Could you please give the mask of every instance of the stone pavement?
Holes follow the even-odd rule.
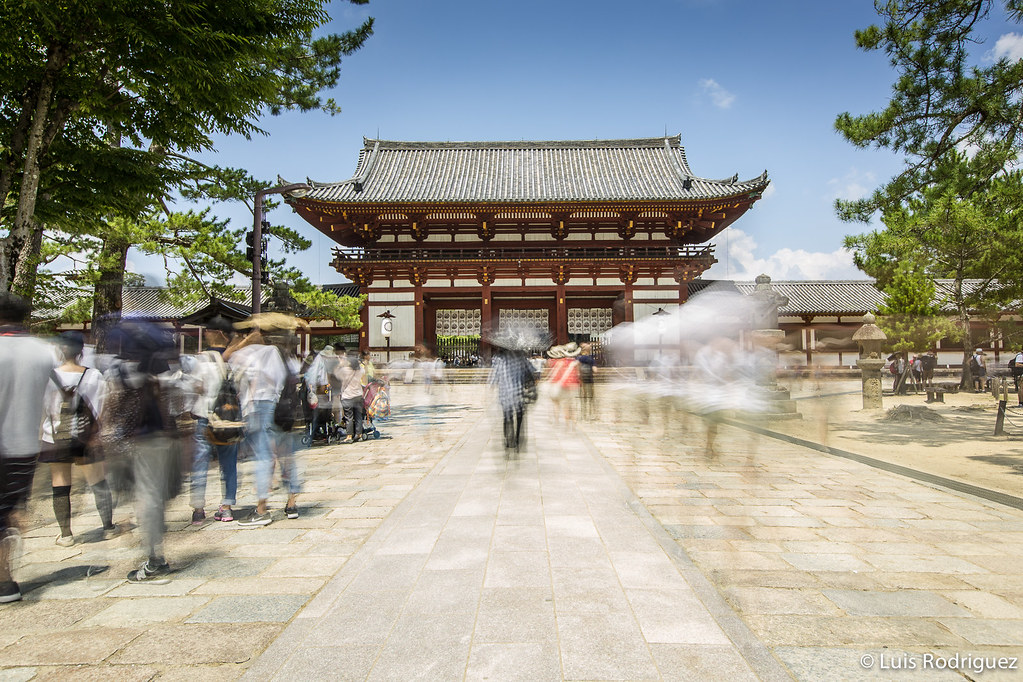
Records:
[[[181,569],[169,585],[128,585],[122,578],[140,558],[133,533],[105,542],[82,531],[80,545],[58,549],[48,494],[36,496],[19,579],[26,588],[25,602],[0,606],[0,679],[409,679],[888,679],[911,667],[932,679],[965,677],[936,668],[958,653],[959,667],[982,666],[1023,654],[1023,512],[733,428],[721,429],[722,455],[709,459],[702,450],[702,424],[674,417],[646,419],[646,406],[611,386],[602,386],[600,421],[573,430],[549,423],[542,402],[533,410],[527,448],[517,460],[505,460],[482,386],[447,387],[428,397],[419,386],[395,386],[395,417],[383,430],[392,439],[309,450],[302,518],[252,530],[214,522],[195,529],[184,498],[175,502],[167,555]],[[99,527],[90,498],[75,496],[76,530]],[[1017,669],[983,673],[982,679],[1020,679]],[[242,489],[253,479],[245,467]]]

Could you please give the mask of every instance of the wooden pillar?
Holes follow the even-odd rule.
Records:
[[[481,344],[481,355],[489,356],[489,344],[486,343],[487,336],[496,334],[497,330],[492,327],[492,306],[491,285],[483,282],[481,290],[481,337],[483,337]]]
[[[366,302],[361,309],[359,313],[360,319],[362,326],[359,333],[359,348],[360,352],[369,350],[369,326],[370,322],[369,313],[369,304],[372,299],[372,294],[369,294]]]
[[[414,332],[414,346],[424,342],[424,301],[422,285],[418,284],[415,287],[415,306],[414,317],[415,321]]]
[[[567,305],[565,291],[565,285],[559,282],[556,286],[555,317],[555,328],[556,344],[561,345],[565,344],[569,341],[567,326]]]
[[[679,284],[679,305],[683,304],[688,301],[689,295],[689,286],[688,281],[683,279]]]
[[[634,322],[634,315],[633,300],[634,296],[633,289],[633,284],[630,282],[625,283],[624,308],[625,322]]]

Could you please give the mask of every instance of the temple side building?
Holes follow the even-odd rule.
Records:
[[[661,307],[686,302],[690,283],[716,261],[708,241],[743,215],[762,196],[769,183],[766,172],[749,180],[701,178],[691,171],[679,136],[625,140],[510,142],[409,142],[366,139],[353,177],[340,182],[310,182],[310,188],[284,196],[298,214],[337,243],[331,265],[368,295],[359,347],[381,353],[387,343],[377,316],[393,315],[389,349],[398,353],[443,338],[479,338],[511,325],[529,325],[548,334],[552,343],[589,340],[616,324],[645,317]]]

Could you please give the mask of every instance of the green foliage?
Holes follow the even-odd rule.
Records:
[[[982,187],[992,179],[1002,174],[1023,150],[1023,134],[1019,94],[1023,86],[1023,61],[1002,58],[983,67],[969,49],[978,43],[978,27],[989,20],[994,0],[876,0],[875,6],[884,23],[856,32],[857,46],[866,51],[884,51],[897,74],[890,103],[881,111],[858,116],[845,112],[836,117],[835,128],[855,146],[887,149],[906,156],[905,170],[877,190],[869,199],[837,202],[838,215],[847,220],[869,221],[874,212],[898,206],[903,200],[923,191],[943,175],[941,166],[967,148],[970,152],[970,190]],[[1019,23],[1023,17],[1018,0],[1009,0],[1003,3],[1011,21]]]
[[[367,299],[367,295],[360,295],[355,297],[341,296],[329,291],[325,291],[312,285],[303,278],[292,285],[291,294],[301,306],[305,307],[304,316],[333,320],[337,326],[349,329],[358,329],[363,327],[359,313]]]
[[[124,267],[120,240],[126,232],[138,232],[138,243],[159,254],[189,233],[199,237],[167,257],[181,258],[214,280],[237,259],[227,250],[213,218],[186,213],[174,218],[164,211],[163,226],[153,225],[156,214],[178,190],[185,199],[207,198],[216,201],[250,197],[260,185],[242,171],[203,168],[184,155],[213,148],[215,135],[260,135],[259,117],[291,110],[339,112],[337,103],[321,94],[338,84],[342,59],[357,50],[372,33],[373,19],[343,34],[321,34],[328,20],[326,0],[241,0],[225,3],[185,0],[112,0],[108,2],[31,0],[0,0],[5,31],[0,32],[0,285],[2,291],[14,285],[33,295],[37,265],[53,255],[41,236],[60,241],[56,233],[98,241],[114,261],[98,267]],[[280,230],[286,251],[302,248],[299,236]],[[116,217],[136,226],[132,230],[110,229]],[[104,281],[120,279],[106,271]]]
[[[880,288],[886,293],[886,301],[878,309],[878,325],[887,335],[889,348],[896,351],[920,351],[932,348],[940,339],[956,334],[956,325],[942,313],[936,299],[936,288],[933,281],[927,278],[921,265],[910,260],[902,260],[897,263],[886,285]]]

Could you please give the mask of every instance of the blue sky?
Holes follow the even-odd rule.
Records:
[[[887,151],[854,149],[832,129],[839,112],[865,113],[885,106],[895,77],[884,55],[856,50],[853,32],[877,21],[872,1],[639,0],[631,3],[585,0],[486,2],[463,0],[372,0],[366,7],[333,2],[331,30],[339,32],[357,26],[366,15],[376,17],[375,34],[344,66],[336,97],[343,114],[291,114],[263,119],[267,137],[219,139],[216,153],[204,157],[219,164],[244,167],[264,179],[336,181],[351,177],[364,136],[406,140],[538,140],[649,137],[680,133],[693,172],[704,177],[754,177],[767,168],[773,183],[764,199],[716,240],[718,263],[705,277],[750,279],[764,271],[775,279],[862,278],[841,246],[843,236],[865,228],[840,222],[833,213],[834,199],[861,197],[897,171],[901,162]],[[314,240],[312,250],[290,258],[316,283],[333,283],[343,279],[328,266],[331,243],[284,206],[269,215],[273,223],[293,226]],[[1013,27],[994,20],[987,28],[988,40],[977,47],[978,60],[992,50],[1019,50],[1021,39],[1007,35]],[[252,222],[245,208],[218,211],[238,225]],[[156,275],[158,264],[133,258],[137,270]]]

